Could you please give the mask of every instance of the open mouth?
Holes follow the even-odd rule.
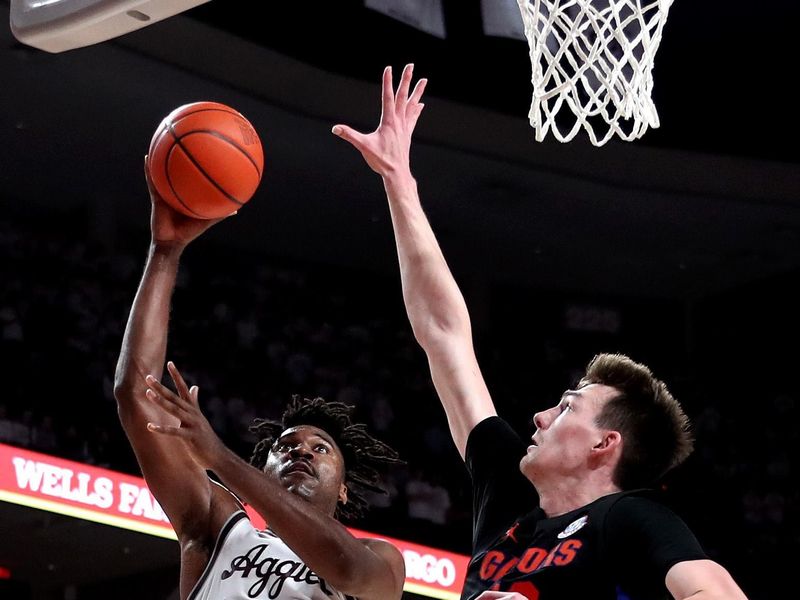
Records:
[[[282,475],[288,475],[294,473],[302,473],[306,474],[310,476],[315,476],[315,473],[311,465],[306,462],[301,460],[291,463],[282,471]]]

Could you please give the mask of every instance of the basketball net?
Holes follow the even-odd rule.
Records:
[[[626,141],[638,140],[650,127],[659,128],[659,118],[651,96],[653,84],[652,68],[672,0],[518,0],[530,49],[533,91],[529,118],[537,140],[541,142],[549,131],[561,142],[570,142],[581,129],[586,130],[593,145],[602,147],[614,134]]]

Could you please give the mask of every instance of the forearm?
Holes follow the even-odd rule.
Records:
[[[125,332],[115,374],[115,392],[119,402],[126,402],[132,394],[133,390],[140,388],[143,396],[144,390],[143,382],[145,375],[152,374],[159,380],[162,374],[166,351],[170,304],[178,268],[182,247],[175,245],[161,245],[151,244],[145,270],[132,306]]]
[[[180,541],[188,535],[195,537],[205,535],[203,527],[208,522],[211,490],[206,473],[192,460],[179,440],[157,437],[146,428],[149,421],[164,426],[179,425],[179,419],[163,410],[146,397],[146,376],[150,374],[160,379],[163,371],[167,341],[169,310],[182,246],[152,244],[150,249],[143,276],[131,309],[116,370],[114,391],[117,402],[119,417],[149,488],[167,515]]]
[[[428,357],[433,383],[447,415],[450,431],[459,453],[464,457],[469,433],[478,422],[496,413],[474,352],[470,319],[464,299],[452,275],[420,203],[415,180],[408,172],[383,177],[389,203],[396,240],[405,306],[416,338]]]
[[[271,530],[275,533],[319,576],[338,590],[349,595],[360,596],[372,591],[376,582],[386,582],[390,576],[381,558],[377,556],[335,519],[325,514],[305,500],[289,492],[267,475],[248,464],[226,447],[215,453],[215,457],[209,468],[221,478],[225,485],[265,518]]]
[[[451,273],[420,202],[416,182],[409,171],[391,173],[383,178],[395,234],[404,300],[409,319],[417,339],[426,350],[433,350],[436,343],[444,338],[459,337],[471,345],[471,329],[469,316],[463,296]]]

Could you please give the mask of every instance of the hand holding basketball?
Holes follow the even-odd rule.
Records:
[[[251,199],[260,182],[263,170],[263,150],[259,137],[248,120],[235,110],[223,104],[212,102],[199,102],[184,105],[174,110],[161,122],[152,139],[146,164],[154,189],[161,198],[175,210],[193,219],[218,219],[232,214]]]
[[[226,217],[214,219],[199,219],[189,217],[175,210],[161,198],[153,183],[149,173],[148,164],[148,158],[146,155],[144,172],[151,200],[151,230],[152,242],[156,244],[177,247],[183,247],[196,238],[212,226]]]

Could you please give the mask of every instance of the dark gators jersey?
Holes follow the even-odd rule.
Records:
[[[664,582],[667,571],[677,562],[707,558],[694,536],[680,518],[667,508],[650,498],[647,491],[625,492],[604,496],[581,508],[549,519],[538,505],[538,498],[532,484],[519,472],[519,462],[527,446],[505,422],[495,416],[478,424],[469,436],[466,455],[467,465],[473,480],[473,553],[462,598],[471,600],[486,590],[518,592],[531,600],[622,600],[654,600],[669,597]]]

